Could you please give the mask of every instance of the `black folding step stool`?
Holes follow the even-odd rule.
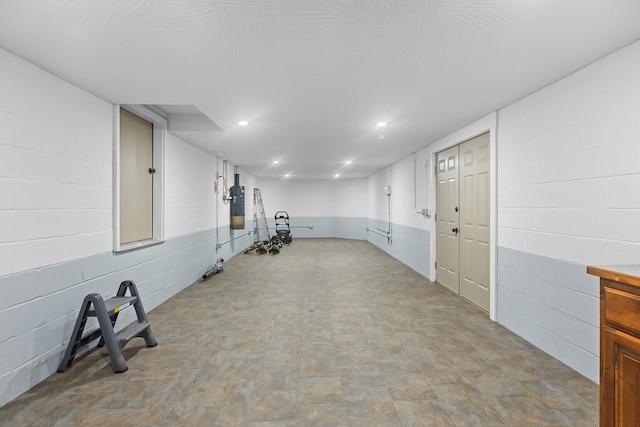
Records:
[[[119,373],[125,372],[128,368],[122,353],[122,349],[128,341],[136,337],[142,337],[145,341],[147,347],[154,347],[158,344],[152,332],[135,283],[129,280],[121,282],[116,296],[105,300],[97,293],[91,293],[85,297],[75,325],[72,336],[64,356],[58,368],[58,372],[63,373],[72,365],[79,347],[100,338],[99,347],[106,345],[111,361],[111,366],[114,372]],[[138,321],[115,333],[114,329],[119,312],[132,305],[135,309]],[[84,328],[88,317],[97,317],[100,328],[83,336]],[[124,296],[128,288],[131,296]]]

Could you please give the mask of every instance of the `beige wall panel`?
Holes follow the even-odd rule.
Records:
[[[120,244],[152,239],[153,235],[153,174],[149,173],[149,168],[153,168],[153,126],[154,125],[121,108],[120,121]]]

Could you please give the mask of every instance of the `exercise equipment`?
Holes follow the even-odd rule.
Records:
[[[275,222],[275,230],[276,234],[281,241],[285,244],[290,244],[292,241],[292,236],[290,226],[290,221],[289,214],[285,211],[277,211],[274,216]]]
[[[98,348],[106,345],[111,361],[111,366],[114,372],[119,373],[125,372],[128,368],[121,349],[133,338],[140,337],[144,339],[147,347],[154,347],[158,344],[152,332],[134,281],[127,280],[121,283],[115,297],[104,300],[99,293],[91,293],[85,297],[74,327],[73,333],[64,356],[58,368],[58,372],[63,373],[72,365],[79,347],[100,338]],[[114,329],[119,312],[131,306],[135,307],[138,321],[133,323],[116,333]],[[98,317],[99,329],[90,332],[84,337],[83,333],[88,317]],[[128,289],[131,296],[125,295]]]

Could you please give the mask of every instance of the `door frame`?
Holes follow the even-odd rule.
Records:
[[[490,191],[489,199],[490,211],[490,240],[489,281],[490,292],[489,313],[490,319],[495,321],[497,317],[497,208],[497,149],[498,127],[498,112],[494,112],[437,141],[427,147],[427,154],[429,159],[428,176],[428,206],[432,206],[431,212],[435,214],[437,206],[436,193],[436,179],[435,169],[437,153],[459,144],[484,133],[489,132],[489,157]],[[435,215],[431,215],[430,222],[430,251],[431,255],[430,275],[429,279],[435,282],[436,278],[435,262],[437,258],[436,237],[437,239]]]
[[[113,252],[122,252],[160,243],[164,241],[164,215],[165,161],[165,137],[167,126],[167,120],[146,106],[129,104],[114,104],[112,108],[113,120],[113,131],[112,160],[113,164],[112,187],[113,217],[112,221],[113,227]],[[153,198],[152,217],[153,239],[121,244],[120,239],[120,108],[125,109],[131,113],[153,124],[153,166],[156,170],[153,179]]]

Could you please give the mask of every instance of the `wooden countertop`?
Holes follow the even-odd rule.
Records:
[[[612,265],[608,266],[587,266],[587,273],[593,275],[606,279],[640,287],[640,265]]]

